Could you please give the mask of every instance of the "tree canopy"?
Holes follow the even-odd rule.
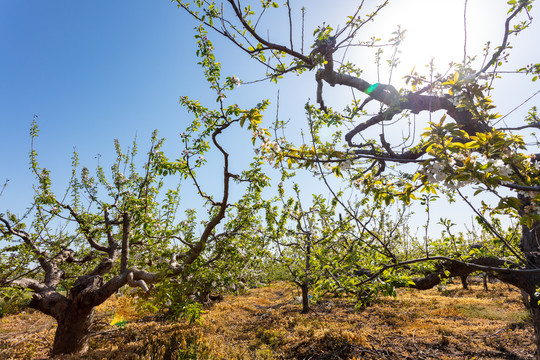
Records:
[[[495,48],[488,44],[471,55],[465,44],[463,55],[441,72],[431,63],[423,74],[417,67],[405,77],[405,87],[398,88],[392,84],[392,73],[399,62],[399,48],[402,44],[405,31],[399,28],[385,44],[379,39],[365,39],[363,31],[392,2],[386,1],[371,9],[363,2],[337,26],[322,22],[314,32],[312,40],[305,40],[304,27],[305,8],[294,8],[295,4],[264,1],[256,6],[231,0],[222,3],[208,2],[189,3],[177,0],[179,6],[265,67],[267,79],[277,82],[290,74],[312,73],[317,103],[307,102],[305,106],[309,134],[299,142],[278,137],[288,123],[278,120],[274,122],[275,140],[263,134],[259,135],[266,161],[276,165],[284,163],[290,168],[307,168],[327,182],[327,177],[333,173],[374,200],[390,204],[397,201],[407,204],[423,195],[423,203],[429,204],[431,196],[443,192],[453,200],[456,196],[469,205],[480,223],[497,241],[499,252],[506,251],[507,257],[434,257],[426,243],[425,257],[412,260],[401,261],[383,246],[381,251],[387,262],[383,269],[438,259],[446,261],[429,282],[413,281],[417,287],[432,286],[443,277],[460,275],[475,270],[485,270],[525,291],[530,297],[537,339],[540,344],[538,284],[538,227],[540,216],[537,211],[540,198],[538,156],[535,152],[538,143],[533,131],[538,127],[537,109],[532,107],[520,126],[506,127],[503,115],[498,113],[492,97],[500,78],[510,73],[523,74],[523,81],[537,81],[540,64],[522,64],[517,68],[507,70],[504,66],[512,52],[510,37],[517,36],[530,26],[533,1],[509,1],[501,38]],[[349,101],[341,108],[332,107],[325,99],[326,89],[337,85],[350,89]],[[377,74],[365,73],[355,51],[355,46],[375,49]],[[262,26],[264,17],[281,8],[286,8],[275,17],[281,20],[277,36]],[[473,196],[494,194],[496,201],[482,201],[478,207],[464,190],[466,186],[473,187]],[[384,59],[389,66],[389,83],[382,83],[378,72]],[[515,220],[507,231],[502,231],[499,220],[502,215]],[[332,191],[348,215],[353,215],[353,208]],[[425,130],[416,120],[416,115],[428,113]],[[385,59],[379,46],[389,46],[392,50],[389,57]],[[370,231],[370,238],[377,238],[376,234]],[[521,106],[531,99],[524,98]]]

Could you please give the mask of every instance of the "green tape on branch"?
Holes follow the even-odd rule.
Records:
[[[375,83],[377,84],[374,84],[368,87],[364,92],[369,95],[378,87],[379,83]]]

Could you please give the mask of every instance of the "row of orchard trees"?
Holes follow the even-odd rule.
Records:
[[[54,317],[58,323],[52,354],[86,352],[95,308],[124,286],[137,287],[179,317],[194,296],[203,302],[210,292],[250,280],[279,265],[302,292],[303,311],[308,312],[311,298],[330,293],[350,293],[364,304],[379,293],[392,294],[399,285],[427,289],[448,278],[483,270],[529,294],[537,342],[540,346],[540,312],[538,289],[540,285],[539,170],[536,156],[529,153],[524,137],[515,133],[539,126],[535,108],[518,128],[495,128],[498,115],[489,96],[500,65],[507,55],[509,34],[520,34],[530,23],[531,0],[510,1],[501,46],[487,51],[484,64],[477,68],[471,58],[452,66],[447,75],[411,73],[406,90],[373,81],[375,74],[365,74],[352,60],[347,61],[347,49],[357,43],[368,48],[378,45],[361,37],[361,30],[390,4],[385,0],[369,14],[360,7],[336,30],[324,24],[315,31],[310,47],[304,47],[304,35],[297,37],[291,11],[287,11],[283,28],[291,29],[283,42],[270,42],[256,19],[279,9],[280,4],[264,0],[259,7],[244,6],[238,1],[228,0],[221,4],[210,2],[185,3],[179,0],[177,5],[202,22],[196,31],[200,64],[217,101],[215,109],[183,96],[179,102],[194,115],[191,124],[181,136],[184,151],[170,159],[162,150],[163,141],[155,133],[142,165],[137,166],[135,144],[127,152],[115,143],[117,159],[109,171],[99,165],[94,172],[79,166],[76,153],[73,158],[73,172],[67,190],[56,192],[47,169],[40,167],[34,147],[29,160],[36,179],[34,203],[26,216],[18,217],[8,211],[0,215],[0,231],[3,249],[0,276],[3,292],[12,287],[31,290],[30,306]],[[246,110],[226,102],[226,94],[240,82],[236,77],[223,77],[205,29],[211,28],[264,65],[269,79],[276,81],[290,73],[313,73],[318,103],[305,105],[309,135],[305,143],[295,144],[292,138],[273,139],[261,116],[268,105],[266,100]],[[494,193],[499,200],[474,211],[487,240],[483,250],[469,252],[467,238],[452,232],[452,220],[441,221],[447,230],[437,242],[415,240],[409,234],[407,206],[417,201],[429,207],[432,195],[440,191],[469,203],[462,187],[474,184],[476,194]],[[230,153],[221,140],[233,131],[246,131],[246,137],[261,148],[238,174],[232,171]],[[399,126],[410,114],[431,113],[441,110],[446,114],[439,120],[433,121],[421,136],[400,138]],[[172,177],[191,184],[202,200],[205,208],[178,214],[183,187],[164,188]],[[324,85],[349,87],[354,95],[348,105],[339,111],[324,104]],[[303,194],[294,171],[303,168],[315,173],[329,196]],[[209,153],[218,155],[221,162],[213,167],[219,188],[206,189],[200,175]],[[516,220],[519,225],[504,231],[498,218],[502,213]],[[519,71],[537,78],[540,64],[525,64]],[[344,192],[333,190],[329,176],[343,178]],[[266,161],[278,169],[274,180],[262,171]],[[399,31],[388,45],[397,47],[402,40]],[[286,123],[276,121],[274,134],[280,134]],[[32,138],[37,137],[37,124],[32,124]],[[283,6],[292,11],[289,0]]]

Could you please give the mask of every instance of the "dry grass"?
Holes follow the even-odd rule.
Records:
[[[300,305],[293,303],[296,292],[290,285],[280,283],[269,287],[254,289],[244,296],[226,296],[224,301],[206,307],[202,326],[189,326],[184,323],[173,323],[150,317],[140,319],[129,298],[112,299],[99,309],[95,333],[87,359],[319,359],[532,359],[534,350],[532,329],[518,293],[501,284],[492,285],[489,292],[482,291],[479,284],[465,291],[456,286],[450,286],[443,293],[433,290],[423,292],[412,290],[401,290],[397,298],[381,298],[369,308],[359,311],[346,299],[328,299],[313,306],[313,311],[306,315],[300,314]],[[0,359],[24,359],[45,358],[54,334],[55,324],[46,317],[35,312],[0,318]],[[110,325],[115,315],[128,322],[121,326]]]

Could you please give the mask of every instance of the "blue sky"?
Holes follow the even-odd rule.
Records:
[[[101,154],[104,162],[113,156],[113,139],[118,139],[126,148],[137,133],[142,153],[153,129],[159,129],[161,135],[167,138],[172,157],[178,148],[179,133],[189,124],[190,118],[178,103],[179,96],[188,95],[210,105],[215,103],[215,95],[209,91],[195,57],[194,20],[168,0],[134,0],[127,2],[98,0],[86,2],[68,0],[34,1],[0,0],[0,151],[3,160],[0,169],[0,184],[9,179],[9,185],[0,199],[0,212],[10,209],[20,214],[32,199],[32,179],[28,166],[28,155],[30,148],[29,127],[34,114],[38,115],[40,136],[36,143],[40,164],[53,171],[53,178],[61,189],[68,179],[73,148],[79,152],[82,163],[92,169],[97,154]],[[443,69],[450,59],[462,60],[462,1],[422,0],[395,0],[368,31],[387,39],[399,23],[409,30],[408,44],[403,50],[403,64],[393,78],[398,80],[415,66],[421,70],[433,55]],[[233,93],[230,100],[240,102],[242,106],[251,106],[263,98],[275,99],[279,88],[281,98],[280,113],[285,118],[291,118],[304,126],[303,105],[307,99],[316,97],[312,73],[300,78],[292,77],[276,85],[243,85]],[[505,13],[505,1],[469,0],[469,51],[480,55],[483,42],[490,40],[499,45]],[[224,76],[235,74],[244,80],[255,80],[262,72],[250,60],[211,33],[216,45],[218,59],[224,63]],[[314,26],[323,20],[336,24],[353,2],[343,1],[329,13],[326,2],[314,2],[308,6],[308,28],[305,33],[308,40]],[[515,84],[510,81],[494,97],[501,99],[502,113],[507,112],[538,89],[538,83],[528,84],[517,93]],[[537,27],[528,31],[516,46],[516,55],[511,58],[514,64],[538,61]],[[373,54],[359,53],[360,62],[365,64],[367,81],[374,82]],[[327,92],[330,99],[349,98],[350,94],[337,88]],[[226,140],[232,145],[237,141],[234,136]],[[272,108],[269,113],[270,121],[274,116]],[[520,74],[513,79],[521,81]]]
[[[0,202],[20,208],[19,198],[28,205],[31,195],[28,153],[30,149],[29,126],[33,116],[37,114],[41,132],[36,144],[41,165],[52,170],[59,180],[66,180],[65,174],[69,172],[71,152],[75,146],[83,163],[93,163],[95,154],[112,155],[114,138],[119,139],[127,147],[136,135],[143,144],[148,140],[153,129],[158,128],[163,136],[177,140],[179,131],[186,126],[188,119],[178,103],[179,96],[190,94],[204,98],[209,95],[195,58],[195,42],[192,37],[194,22],[168,1],[138,1],[128,2],[104,1],[89,2],[67,1],[0,1],[0,44],[1,48],[0,71],[0,149],[6,160],[0,171],[0,180],[7,178],[11,181]]]
[[[100,153],[102,165],[113,159],[113,139],[119,139],[125,149],[137,135],[140,153],[146,152],[151,132],[156,128],[168,141],[169,155],[174,158],[179,148],[179,133],[188,126],[191,118],[178,103],[179,96],[187,95],[211,106],[215,103],[216,95],[209,90],[195,55],[196,45],[193,28],[198,24],[170,1],[147,1],[137,0],[128,2],[106,1],[85,2],[67,1],[48,1],[32,2],[0,0],[0,44],[3,54],[0,58],[0,152],[5,155],[5,163],[0,169],[0,182],[10,181],[0,200],[0,212],[8,209],[20,213],[31,203],[33,178],[28,168],[28,154],[30,150],[29,128],[34,114],[38,116],[40,135],[36,142],[40,165],[52,171],[53,181],[59,190],[68,182],[71,166],[71,153],[76,149],[83,165],[93,168]],[[218,60],[237,66],[250,63],[248,59],[232,56],[235,52],[216,41]],[[249,89],[240,88],[233,97],[242,105],[252,106],[263,98]],[[267,97],[277,96],[277,87],[270,85]],[[233,69],[229,68],[222,76],[231,76]],[[225,142],[235,143],[234,139],[225,139]]]

